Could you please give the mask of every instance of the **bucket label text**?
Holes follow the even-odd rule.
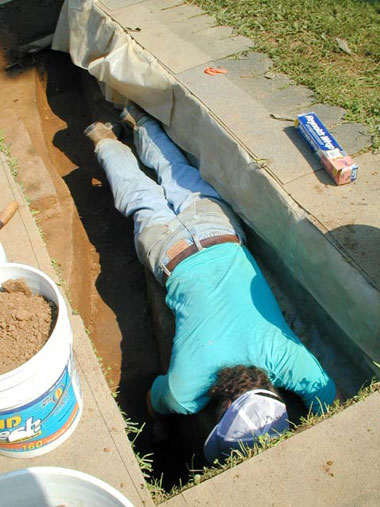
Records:
[[[81,402],[81,394],[76,371],[73,365],[73,359],[71,356],[64,370],[52,387],[36,400],[12,410],[0,410],[0,451],[5,451],[9,454],[28,452],[41,448],[57,440],[70,428],[79,415]]]

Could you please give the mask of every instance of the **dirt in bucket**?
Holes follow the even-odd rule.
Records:
[[[55,325],[57,318],[57,308],[54,302],[48,300],[41,295],[33,294],[24,279],[13,279],[3,282],[0,294],[0,374],[6,373],[20,366],[33,357],[43,346],[47,341]]]

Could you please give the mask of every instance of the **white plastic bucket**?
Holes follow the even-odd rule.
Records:
[[[0,491],[1,505],[9,507],[55,507],[59,506],[72,507],[133,507],[132,503],[119,492],[104,482],[94,477],[78,471],[63,468],[49,467],[33,467],[0,475]]]
[[[32,457],[43,454],[55,448],[70,436],[78,424],[83,408],[79,379],[75,368],[72,345],[72,331],[65,302],[56,285],[45,273],[30,266],[13,263],[0,264],[0,284],[9,279],[25,278],[32,292],[42,295],[56,304],[58,309],[57,321],[53,331],[48,340],[39,352],[21,366],[0,376],[0,454],[17,458]]]

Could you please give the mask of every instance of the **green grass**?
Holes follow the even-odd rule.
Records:
[[[375,0],[194,0],[187,3],[195,3],[215,18],[218,24],[234,27],[236,32],[252,39],[255,43],[254,51],[266,53],[274,62],[275,70],[285,73],[297,83],[305,85],[313,90],[318,101],[342,107],[348,111],[344,120],[361,122],[370,126],[373,137],[373,149],[380,149],[380,2]],[[348,54],[340,49],[336,40],[337,37],[345,40],[352,54]]]

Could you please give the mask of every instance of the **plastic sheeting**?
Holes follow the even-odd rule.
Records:
[[[150,54],[140,46],[92,0],[66,0],[59,19],[52,48],[70,53],[73,63],[85,69],[99,80],[102,85],[106,99],[120,105],[124,105],[127,98],[131,99],[163,123],[167,132],[174,141],[197,160],[202,176],[211,183],[247,224],[278,253],[295,278],[318,302],[352,341],[373,361],[380,362],[380,294],[349,261],[345,259],[310,220],[306,212],[296,204],[266,170],[260,168],[242,147],[229,129],[220,122]]]
[[[153,57],[139,46],[135,42],[122,28],[115,23],[100,10],[92,0],[71,0],[65,2],[62,9],[53,41],[52,48],[70,53],[72,60],[74,64],[85,69],[105,85],[104,93],[107,100],[121,105],[125,103],[126,97],[139,104],[152,115],[158,118],[168,126],[170,122],[170,116],[173,102],[172,93],[173,79],[166,73],[162,72],[160,66]]]

